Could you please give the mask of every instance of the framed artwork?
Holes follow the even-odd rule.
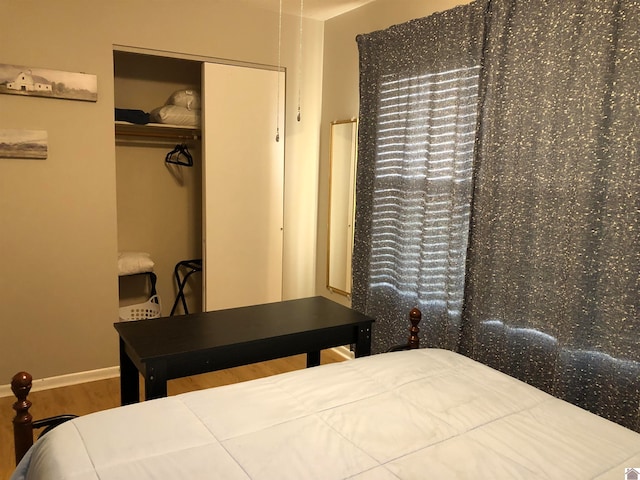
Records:
[[[25,66],[21,66],[5,64],[0,64],[0,93],[27,96],[36,96],[97,102],[97,76],[92,74],[76,73]]]
[[[47,159],[48,147],[48,136],[46,131],[34,130],[22,130],[0,129],[0,158],[44,159]]]

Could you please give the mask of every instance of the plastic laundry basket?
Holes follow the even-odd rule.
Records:
[[[136,320],[155,318],[161,317],[161,306],[160,297],[157,295],[153,295],[146,302],[122,307],[119,308],[119,316],[121,321]]]

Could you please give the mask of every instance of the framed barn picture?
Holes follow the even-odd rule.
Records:
[[[0,64],[0,93],[16,95],[35,96],[97,102],[97,76],[92,74],[76,73],[26,66],[21,66],[5,64]]]

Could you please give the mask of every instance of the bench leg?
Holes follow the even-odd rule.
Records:
[[[125,405],[139,402],[139,377],[137,368],[127,354],[125,350],[124,342],[120,338],[120,379],[121,401],[121,405]]]
[[[148,365],[145,374],[145,400],[155,399],[165,397],[167,396],[167,389],[166,366],[165,362],[157,362],[152,365]]]
[[[367,356],[371,354],[371,325],[370,324],[358,327],[357,340],[355,346],[355,357]]]
[[[320,351],[315,351],[311,352],[307,352],[307,368],[316,366],[320,365],[321,357]]]

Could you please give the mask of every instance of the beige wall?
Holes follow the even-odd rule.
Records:
[[[419,18],[463,4],[470,3],[470,0],[377,0],[360,8],[329,20],[325,22],[322,113],[321,134],[318,221],[317,292],[345,305],[350,303],[346,297],[329,292],[326,288],[326,266],[328,207],[329,150],[329,126],[332,121],[358,117],[359,99],[359,61],[357,45],[355,39],[357,35],[383,29],[415,18]]]
[[[2,332],[0,339],[0,385],[8,383],[15,372],[23,369],[40,378],[118,365],[117,336],[111,324],[117,319],[118,291],[116,260],[118,245],[116,197],[116,159],[113,126],[114,91],[113,70],[113,44],[124,45],[265,64],[277,65],[277,14],[247,9],[246,4],[232,0],[193,0],[187,3],[151,0],[119,0],[88,3],[82,0],[64,0],[55,5],[41,0],[24,1],[0,0],[3,22],[0,37],[3,63],[96,74],[98,78],[98,103],[5,95],[0,95],[0,128],[44,130],[48,131],[49,158],[43,161],[0,159],[0,301]],[[305,53],[301,70],[303,118],[301,123],[295,121],[298,87],[298,18],[284,17],[282,63],[288,70],[286,159],[285,274],[284,289],[286,299],[315,294],[317,203],[323,24],[309,19],[304,25]]]
[[[98,75],[98,102],[94,103],[5,95],[0,95],[0,128],[47,130],[50,156],[44,161],[0,159],[0,323],[0,385],[8,383],[14,372],[24,369],[41,378],[117,365],[117,336],[111,324],[117,319],[118,291],[116,260],[119,239],[116,200],[116,153],[113,130],[113,44],[266,64],[277,65],[277,14],[250,9],[235,0],[192,0],[185,6],[177,2],[146,0],[118,0],[92,3],[90,10],[83,0],[65,0],[53,9],[49,2],[0,0],[4,23],[0,30],[1,62]],[[285,299],[320,294],[346,304],[348,300],[325,290],[329,122],[358,115],[358,56],[355,36],[468,2],[464,0],[379,0],[327,22],[305,21],[303,67],[298,69],[298,19],[286,16],[283,22],[282,65],[288,68],[285,203]],[[302,122],[295,121],[299,85],[302,99]]]

